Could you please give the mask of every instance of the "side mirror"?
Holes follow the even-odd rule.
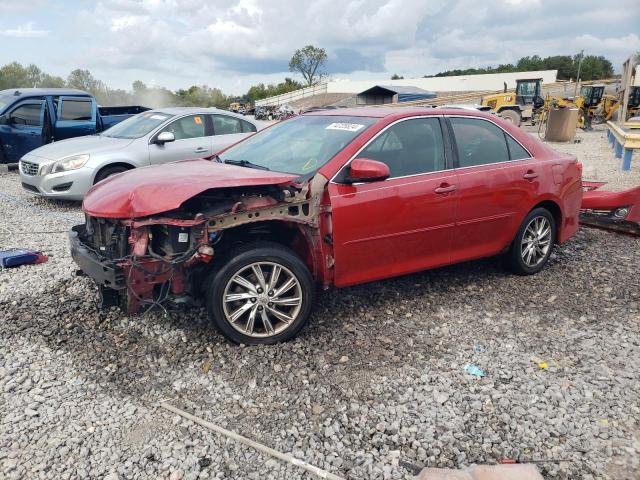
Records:
[[[26,125],[26,120],[18,117],[11,117],[11,116],[6,119],[6,122],[11,125]]]
[[[390,175],[389,167],[385,164],[379,161],[365,158],[357,158],[352,161],[350,165],[350,172],[348,180],[349,183],[362,182],[370,182],[383,180],[387,179]]]
[[[173,133],[168,131],[164,131],[157,135],[156,140],[155,138],[155,143],[159,145],[163,145],[166,143],[175,141],[175,137]]]

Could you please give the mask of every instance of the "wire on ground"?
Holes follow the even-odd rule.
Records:
[[[177,408],[165,402],[161,402],[160,407],[177,414],[206,428],[220,434],[237,441],[245,445],[272,456],[292,465],[299,467],[321,479],[336,480],[345,480],[345,479],[306,462],[298,459],[289,454],[283,453],[228,430],[193,415],[183,410]]]

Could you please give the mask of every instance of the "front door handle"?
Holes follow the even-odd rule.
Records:
[[[538,177],[538,174],[535,172],[531,170],[527,171],[523,176],[523,178],[528,180],[532,180]]]
[[[454,185],[449,185],[445,183],[443,183],[433,191],[438,194],[444,194],[452,192],[456,190],[458,188]]]
[[[209,150],[207,148],[199,147],[194,150],[195,153],[207,153]]]

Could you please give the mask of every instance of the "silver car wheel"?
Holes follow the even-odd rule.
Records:
[[[257,262],[243,267],[232,276],[225,287],[223,295],[223,311],[227,321],[235,329],[241,333],[253,337],[268,337],[276,335],[287,329],[297,318],[301,310],[303,298],[300,283],[296,276],[287,268],[279,264],[271,262]]]
[[[524,263],[529,267],[535,267],[541,263],[546,257],[551,247],[552,235],[552,228],[548,219],[543,216],[538,216],[533,218],[527,225],[523,234],[521,244],[521,257]]]

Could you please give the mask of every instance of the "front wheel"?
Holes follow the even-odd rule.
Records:
[[[101,169],[98,173],[95,178],[94,183],[95,184],[111,176],[128,170],[129,169],[121,165],[114,165],[112,166],[108,166]]]
[[[556,237],[556,223],[552,214],[544,208],[536,208],[528,214],[521,225],[508,253],[508,257],[509,263],[513,271],[522,275],[529,275],[537,273],[544,268],[551,254]]]
[[[503,111],[499,113],[499,116],[505,120],[508,121],[516,126],[520,126],[522,118],[520,113],[518,111],[512,110],[503,110]]]
[[[313,301],[314,285],[310,272],[306,266],[291,250],[278,244],[267,242],[262,242],[244,246],[228,254],[228,261],[214,273],[208,284],[206,293],[208,314],[215,325],[227,338],[235,342],[251,345],[276,343],[286,341],[296,336],[306,323],[309,318]]]

